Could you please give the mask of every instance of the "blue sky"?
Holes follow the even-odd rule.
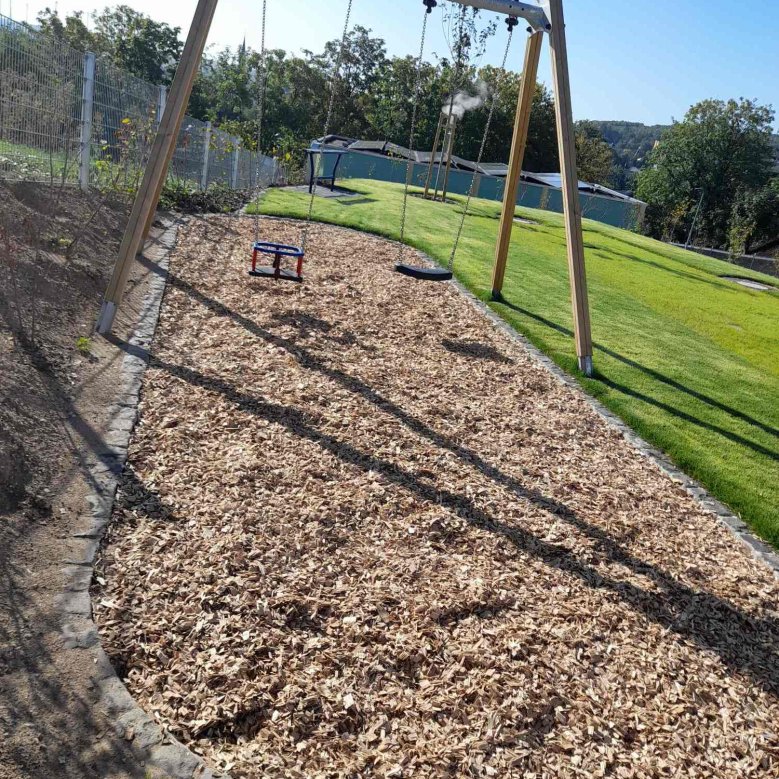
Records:
[[[691,104],[703,98],[750,97],[779,108],[779,1],[767,0],[565,0],[574,112],[577,119],[620,119],[652,123],[668,123],[673,118],[681,118]],[[298,52],[305,48],[318,51],[326,40],[339,37],[347,0],[269,0],[268,45]],[[423,6],[421,0],[354,0],[353,22],[370,28],[386,40],[390,54],[417,53]],[[235,45],[245,37],[250,45],[259,46],[260,0],[221,0],[209,40],[214,46]],[[154,17],[182,27],[185,34],[196,4],[194,0],[125,0],[129,5]],[[19,19],[33,19],[40,8],[54,4],[55,0],[0,0],[0,10]],[[427,54],[446,51],[439,10],[433,16]],[[111,3],[88,0],[56,0],[61,13],[77,10],[88,12]],[[499,63],[505,34],[502,25],[483,62]],[[521,69],[523,43],[517,39],[511,62],[514,69]],[[544,55],[538,78],[550,83],[548,58]]]

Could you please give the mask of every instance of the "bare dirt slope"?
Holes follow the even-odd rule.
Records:
[[[251,223],[237,236],[226,219],[195,222],[179,242],[134,442],[97,596],[102,633],[114,660],[141,704],[219,767],[231,768],[234,777],[698,777],[774,779],[779,773],[779,589],[770,571],[754,562],[723,527],[602,420],[579,394],[563,386],[449,285],[421,284],[391,272],[397,249],[377,239],[328,227],[315,228],[305,286],[252,281],[245,274]],[[265,224],[264,233],[287,243],[299,240],[298,225]]]
[[[0,778],[5,779],[43,779],[144,776],[144,770],[132,761],[126,740],[113,734],[110,720],[94,707],[91,668],[84,666],[82,652],[66,649],[54,600],[62,591],[62,565],[68,542],[87,506],[87,467],[102,449],[101,431],[109,405],[114,401],[121,352],[100,339],[92,343],[86,356],[76,349],[77,338],[90,334],[126,217],[126,205],[118,201],[104,204],[73,191],[25,185],[0,188]],[[136,271],[125,317],[119,324],[119,333],[132,324],[144,292],[143,276]]]

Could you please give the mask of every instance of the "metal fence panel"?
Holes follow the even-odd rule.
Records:
[[[131,189],[136,186],[147,162],[157,127],[158,88],[119,69],[102,58],[96,59],[92,122],[90,165],[93,180],[97,183],[110,183],[125,189]]]
[[[210,136],[209,160],[207,184],[218,183],[231,187],[233,169],[234,153],[238,143],[236,138],[215,129]]]
[[[179,181],[185,181],[200,185],[203,166],[204,153],[206,138],[206,123],[190,117],[185,117],[180,130],[177,143],[171,163],[169,175]]]
[[[135,189],[147,163],[164,104],[165,90],[119,69],[106,60],[75,49],[24,24],[0,15],[0,177],[29,181],[59,181],[84,187],[112,188],[129,193]],[[195,187],[217,184],[252,190],[276,180],[276,161],[241,148],[239,139],[188,116],[184,119],[168,175]]]
[[[6,17],[0,16],[0,173],[6,177],[36,181],[77,179],[78,153],[80,139],[83,55],[45,36],[40,35]]]

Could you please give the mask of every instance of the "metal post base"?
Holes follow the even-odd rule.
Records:
[[[110,301],[104,300],[102,304],[96,327],[97,332],[104,335],[111,332],[117,310],[117,305]]]
[[[592,356],[579,356],[578,361],[580,371],[587,377],[592,377],[593,373],[593,360]]]

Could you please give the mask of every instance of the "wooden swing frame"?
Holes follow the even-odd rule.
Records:
[[[529,23],[524,65],[517,105],[508,173],[504,193],[492,279],[492,296],[496,301],[501,299],[525,152],[543,37],[548,33],[549,39],[555,98],[557,136],[560,161],[568,262],[575,340],[579,368],[588,377],[593,375],[593,353],[583,236],[581,206],[579,194],[575,141],[563,4],[563,0],[541,0],[537,2],[521,2],[517,0],[451,0],[459,4],[525,18]]]
[[[459,4],[524,18],[530,24],[523,73],[517,107],[507,181],[505,188],[493,274],[492,296],[500,300],[502,290],[526,145],[542,40],[545,33],[549,36],[555,96],[558,145],[560,158],[569,273],[577,355],[580,370],[589,377],[593,372],[592,345],[576,155],[563,5],[563,0],[541,0],[537,3],[514,0],[452,0]],[[132,262],[143,246],[152,222],[201,59],[218,0],[199,0],[141,184],[137,192],[109,285],[106,291],[97,325],[98,333],[110,332],[127,284]]]

